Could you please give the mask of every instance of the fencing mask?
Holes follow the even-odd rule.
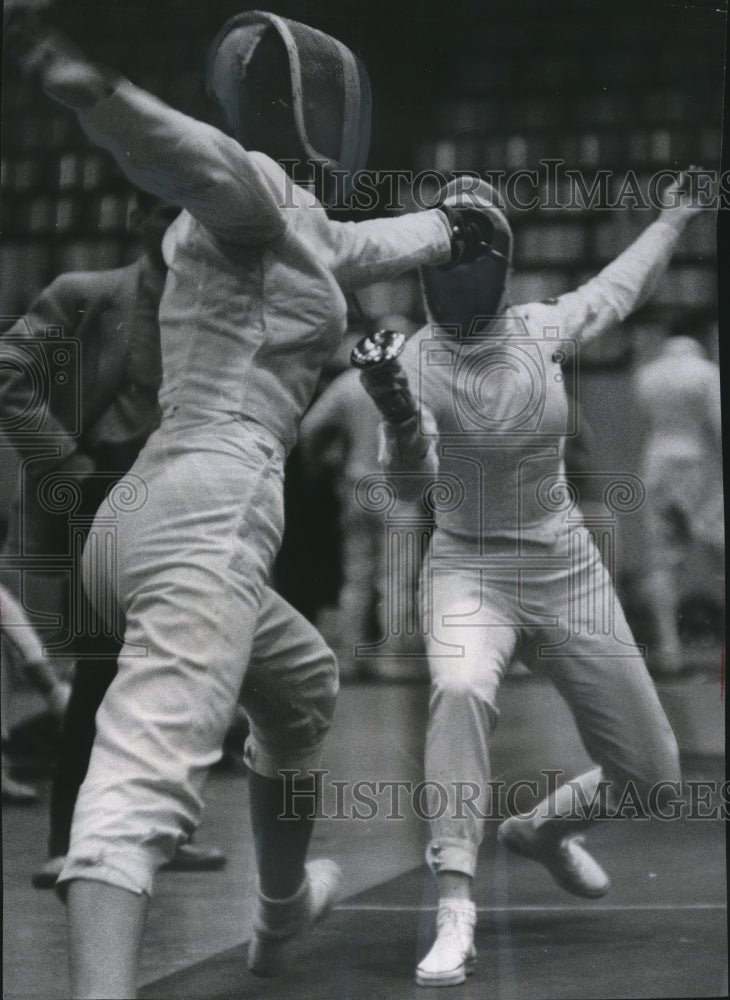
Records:
[[[498,193],[486,182],[469,175],[451,181],[442,189],[440,205],[456,209],[467,209],[478,217],[478,227],[485,251],[472,261],[445,268],[431,265],[421,267],[421,278],[428,312],[435,323],[460,324],[465,335],[475,317],[492,317],[496,314],[503,295],[507,273],[511,264],[513,240],[511,229],[503,212],[498,207]]]
[[[371,93],[367,71],[361,60],[339,41],[316,29],[266,12],[249,11],[230,18],[215,38],[209,50],[207,73],[208,92],[220,103],[234,137],[247,149],[262,151],[277,161],[299,161],[295,164],[283,164],[292,177],[301,183],[313,178],[315,193],[325,205],[331,205],[350,194],[354,173],[364,167],[370,143]],[[307,168],[307,161],[313,161],[317,167]],[[336,177],[332,171],[344,172]]]

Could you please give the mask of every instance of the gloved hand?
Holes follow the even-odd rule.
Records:
[[[69,479],[84,479],[96,471],[96,462],[90,455],[83,451],[73,450],[60,459],[47,459],[41,462],[30,464],[27,475],[29,481],[38,481],[50,474],[60,474],[67,475]]]
[[[700,175],[705,181],[710,179],[709,172],[692,164],[687,170],[683,171],[662,191],[661,200],[663,207],[660,213],[662,221],[681,226],[708,207],[711,207],[718,194],[717,181],[700,186],[699,179],[693,183],[692,175]]]
[[[417,404],[410,390],[407,377],[397,360],[405,344],[405,336],[393,331],[383,330],[376,333],[371,337],[367,336],[360,339],[351,353],[351,363],[360,370],[360,376],[362,384],[387,422],[393,424],[400,423],[417,414]]]
[[[78,450],[71,453],[61,462],[56,467],[53,471],[66,473],[73,477],[84,478],[96,471],[96,462],[88,453]]]
[[[440,206],[440,210],[445,214],[452,230],[452,254],[451,259],[447,267],[469,262],[491,251],[494,228],[490,220],[481,212],[472,208],[455,208],[451,206]]]
[[[7,55],[17,64],[24,76],[37,78],[50,97],[73,109],[83,109],[94,105],[97,101],[111,93],[120,77],[114,72],[92,63],[76,45],[60,31],[46,24],[39,15],[43,9],[51,5],[44,0],[6,0],[4,7],[4,35]]]

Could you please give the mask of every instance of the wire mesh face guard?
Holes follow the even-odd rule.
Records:
[[[350,194],[354,173],[365,166],[370,141],[371,93],[367,72],[362,61],[340,42],[317,29],[265,12],[249,11],[229,19],[211,44],[208,57],[207,84],[209,93],[220,103],[233,134],[244,147],[259,150],[278,159],[316,162],[324,181],[316,193],[327,204]],[[336,180],[332,171],[343,171]]]
[[[487,182],[465,177],[449,182],[443,190],[440,204],[453,208],[466,209],[479,229],[481,239],[485,246],[484,253],[471,262],[450,267],[425,266],[421,268],[421,281],[430,318],[437,323],[461,325],[464,336],[475,318],[487,319],[496,315],[504,292],[505,283],[512,257],[513,238],[510,226],[504,214],[497,206],[497,193]]]

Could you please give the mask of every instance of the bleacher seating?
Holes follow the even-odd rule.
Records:
[[[712,4],[675,5],[667,0],[613,3],[608,14],[604,6],[559,0],[548,5],[522,0],[499,9],[471,4],[468,18],[458,5],[442,20],[415,17],[418,43],[401,57],[423,78],[423,112],[409,114],[399,101],[377,105],[376,145],[380,163],[415,170],[538,170],[541,160],[560,159],[566,169],[583,170],[588,183],[597,170],[611,170],[613,195],[631,169],[645,192],[651,173],[697,161],[709,169],[719,169],[725,23]],[[35,293],[63,268],[112,266],[128,261],[135,245],[124,228],[130,188],[109,155],[94,148],[72,115],[8,71],[3,104],[2,241],[0,277],[5,314],[22,311]],[[143,85],[190,113],[211,113],[203,98],[202,68],[205,46],[222,19],[241,6],[224,0],[209,7],[166,0],[156,8],[107,8],[68,15],[71,29],[98,55],[109,59]],[[646,222],[647,212],[552,210],[513,212],[522,287],[547,285],[543,272],[554,277],[558,288],[571,285],[578,272],[602,267]],[[662,295],[669,302],[681,298],[707,317],[714,309],[714,221],[709,215],[684,243]],[[387,42],[363,20],[360,41],[378,92],[403,69],[381,54]],[[547,192],[560,202],[568,189],[563,176],[558,189]],[[323,27],[342,31],[345,21]]]

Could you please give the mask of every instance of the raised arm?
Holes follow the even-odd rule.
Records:
[[[362,384],[383,418],[378,428],[378,462],[385,473],[418,473],[436,476],[439,466],[437,447],[438,436],[436,421],[428,408],[412,394],[407,373],[397,359],[405,346],[405,337],[393,331],[384,330],[360,339],[351,354],[351,363],[359,370]],[[401,488],[402,499],[416,499],[422,488],[414,478],[411,482],[411,493],[407,477]]]
[[[82,125],[93,141],[110,151],[132,183],[174,204],[179,204],[220,237],[242,243],[268,242],[285,231],[285,218],[280,207],[283,200],[283,174],[261,154],[247,153],[238,142],[212,127],[173,110],[157,98],[136,87],[115,72],[94,64],[61,33],[44,26],[34,27],[31,37],[18,43],[20,28],[16,21],[13,32],[16,54],[25,73],[36,76],[50,97],[77,112]]]
[[[586,342],[627,317],[653,293],[659,280],[665,272],[678,241],[687,224],[702,208],[690,201],[686,174],[682,174],[664,193],[664,202],[668,207],[664,208],[657,219],[623,252],[594,278],[574,291],[561,296],[553,302],[529,306],[532,317],[547,326],[559,326],[561,336]]]
[[[437,208],[398,217],[342,223],[325,220],[322,236],[329,264],[340,286],[347,291],[388,279],[425,264],[448,264],[452,255],[452,229],[445,214]]]
[[[471,193],[469,189],[458,192],[436,208],[392,218],[345,223],[332,222],[325,217],[319,220],[319,240],[329,265],[343,290],[352,290],[383,280],[394,278],[405,271],[425,265],[453,266],[471,261],[491,251],[489,240],[492,230],[491,223],[486,233],[483,211],[472,204]]]

